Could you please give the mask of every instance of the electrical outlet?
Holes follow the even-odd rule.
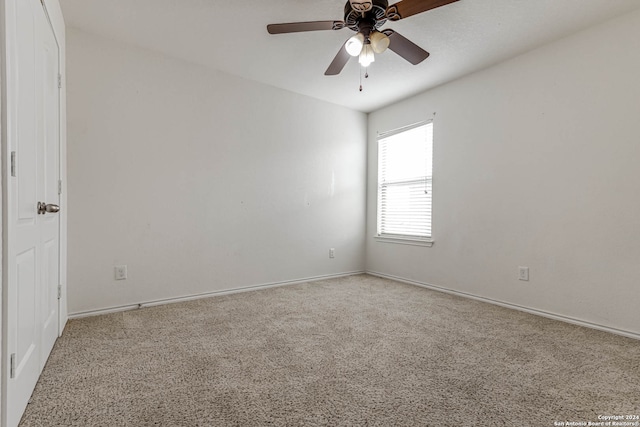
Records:
[[[121,265],[119,266],[115,266],[114,271],[115,269],[115,280],[126,280],[127,278],[127,266],[125,265]]]
[[[329,258],[335,258],[335,248],[330,248],[329,251]]]
[[[529,281],[529,268],[527,267],[519,267],[519,280],[524,281]]]

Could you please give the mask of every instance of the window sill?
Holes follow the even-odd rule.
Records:
[[[433,239],[416,239],[396,237],[376,236],[375,235],[374,239],[379,242],[384,243],[390,243],[417,246],[431,247],[435,244]]]

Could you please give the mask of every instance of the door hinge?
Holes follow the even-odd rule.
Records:
[[[16,153],[17,152],[13,151],[11,153],[11,175],[12,177],[16,177]]]
[[[12,380],[15,376],[15,358],[16,354],[14,353],[13,352],[10,356],[10,377]]]
[[[62,293],[62,285],[58,285],[57,292],[57,299],[61,299]]]
[[[58,74],[58,88],[62,88],[62,75],[60,74]]]
[[[58,183],[58,195],[61,195],[62,193],[62,180],[59,180]]]

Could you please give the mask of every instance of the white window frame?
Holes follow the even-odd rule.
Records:
[[[433,125],[433,120],[431,119],[387,132],[379,133],[377,138],[378,160],[377,192],[376,233],[375,239],[380,242],[387,243],[395,243],[430,247],[434,244],[432,229],[432,208],[433,178],[432,170],[428,170],[426,163],[425,165],[425,174],[414,177],[409,180],[394,183],[390,182],[388,183],[382,182],[382,162],[381,149],[382,145],[389,142],[389,138],[423,126]],[[428,231],[423,235],[407,233],[406,234],[386,233],[382,230],[383,188],[393,185],[415,185],[419,182],[423,183],[425,190],[429,194],[427,203],[428,211],[424,213],[428,216]],[[431,165],[433,157],[433,126],[431,130],[431,141],[426,141],[427,146],[426,149],[430,149]]]

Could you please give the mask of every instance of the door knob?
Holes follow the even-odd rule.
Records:
[[[59,212],[59,206],[54,204],[46,204],[43,202],[38,202],[37,208],[38,210],[38,214],[55,213]]]
[[[46,204],[45,207],[45,211],[48,213],[55,213],[59,212],[60,209],[58,205],[52,204]]]

